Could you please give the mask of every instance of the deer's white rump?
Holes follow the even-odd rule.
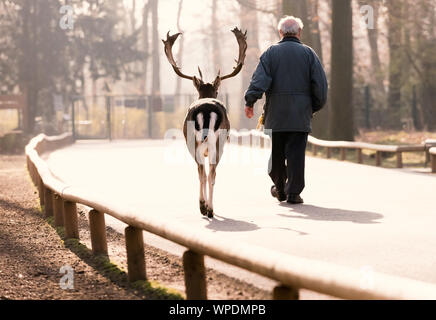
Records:
[[[226,108],[219,100],[206,98],[198,100],[191,105],[185,118],[183,130],[188,149],[198,166],[198,170],[200,185],[200,189],[199,200],[200,210],[203,215],[213,216],[213,195],[216,173],[216,169],[222,155],[225,142],[227,141],[230,128],[230,123],[227,116]],[[209,165],[208,173],[206,173],[206,165]]]

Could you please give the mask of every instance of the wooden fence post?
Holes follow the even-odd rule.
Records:
[[[31,163],[29,158],[30,157],[26,155],[26,164],[27,170],[31,176]]]
[[[397,153],[396,164],[397,168],[401,168],[403,167],[402,158],[402,152],[398,151]]]
[[[30,162],[29,167],[29,173],[32,181],[35,186],[36,184],[35,173],[35,169],[32,162]]]
[[[204,262],[204,255],[202,255],[190,250],[186,250],[183,255],[183,264],[184,268],[185,280],[186,294],[187,300],[207,300],[207,295],[206,274]]]
[[[347,160],[346,159],[346,149],[344,148],[340,148],[341,157],[341,161]]]
[[[431,154],[431,159],[432,173],[436,173],[436,156],[435,154]]]
[[[363,163],[362,150],[363,149],[358,148],[357,150],[356,148],[356,153],[357,161],[360,165],[361,164]]]
[[[277,285],[273,290],[273,300],[298,300],[299,298],[299,290],[294,288],[289,287],[284,285]]]
[[[425,160],[424,167],[428,166],[426,165],[429,164],[431,161],[431,156],[429,150],[429,148],[426,148],[425,153]]]
[[[105,214],[93,209],[89,213],[90,232],[91,236],[91,242],[93,254],[103,254],[107,255],[108,251],[106,233],[105,219],[104,215]]]
[[[54,193],[53,198],[54,220],[54,225],[57,226],[63,226],[64,224],[64,205],[63,200],[60,195]]]
[[[41,207],[44,206],[44,186],[43,182],[41,178],[38,173],[37,180],[37,184]]]
[[[381,158],[381,151],[376,151],[376,166],[381,166],[382,159]]]
[[[78,223],[77,208],[76,203],[68,201],[64,201],[64,222],[65,234],[65,238],[68,239],[72,238],[79,239]]]
[[[53,194],[51,190],[47,187],[43,185],[44,201],[44,216],[47,218],[53,216]]]
[[[128,274],[128,278],[129,282],[134,282],[140,280],[146,280],[145,257],[144,252],[144,248],[143,235],[142,230],[131,226],[125,227],[125,235],[127,256]]]
[[[329,160],[331,157],[331,148],[327,147],[326,148],[326,156]]]

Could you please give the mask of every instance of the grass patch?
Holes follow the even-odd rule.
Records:
[[[436,132],[416,131],[404,131],[386,130],[370,131],[364,130],[360,130],[358,136],[356,136],[356,141],[360,141],[364,142],[380,144],[400,145],[415,144],[421,144],[424,140],[429,139],[436,139]]]
[[[6,133],[9,132],[18,127],[19,121],[18,110],[11,109],[9,110],[0,110],[0,136],[1,136]]]
[[[48,217],[46,220],[49,225],[54,228],[59,236],[63,241],[64,246],[73,252],[82,260],[102,275],[119,286],[133,291],[151,300],[183,300],[184,298],[183,294],[174,289],[167,288],[154,281],[137,281],[131,284],[128,280],[127,273],[122,267],[111,261],[107,255],[94,255],[91,250],[77,239],[65,239],[65,234],[64,227],[58,227],[54,226],[54,217]]]
[[[130,285],[136,289],[142,292],[148,296],[152,296],[152,299],[163,300],[184,300],[184,296],[175,289],[165,287],[155,281],[137,281]]]

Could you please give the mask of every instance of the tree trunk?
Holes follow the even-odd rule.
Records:
[[[133,33],[135,31],[136,23],[135,15],[136,7],[136,0],[132,0],[132,9],[130,13],[131,32]]]
[[[374,10],[374,22],[373,29],[367,29],[368,37],[368,41],[371,51],[371,57],[372,71],[375,76],[375,83],[372,84],[384,92],[383,80],[384,78],[381,66],[378,47],[378,21],[380,4],[380,0],[374,0],[366,1],[362,0],[362,5],[367,4],[371,5]]]
[[[159,55],[161,48],[161,44],[159,40],[158,27],[158,0],[150,0],[151,7],[152,23],[152,88],[151,92],[152,96],[152,106],[154,112],[162,111],[162,104],[160,88],[160,62]],[[160,120],[163,117],[156,117],[152,120],[153,128],[153,134],[152,138],[158,137],[160,134],[160,128],[162,124]],[[154,114],[150,111],[150,115]]]
[[[151,5],[152,25],[152,84],[152,94],[156,96],[160,96],[160,65],[159,54],[161,47],[159,40],[158,27],[158,0],[150,0]]]
[[[178,51],[176,61],[180,67],[183,63],[183,56],[184,42],[184,38],[182,35],[179,39],[179,49]],[[178,99],[179,102],[182,101],[180,96],[181,92],[181,86],[182,78],[177,76],[176,80],[175,99]],[[183,32],[181,28],[180,23],[180,19],[183,6],[183,0],[179,0],[179,3],[177,17],[177,24],[178,32],[184,33]]]
[[[97,99],[98,89],[97,87],[98,79],[93,77],[92,80],[92,86],[91,84],[92,92],[92,103],[91,107],[95,108],[96,107],[97,107],[98,100]]]
[[[345,140],[350,141],[354,140],[354,128],[352,99],[353,81],[353,44],[352,21],[352,13],[351,0],[336,0],[332,2],[332,30],[331,75],[331,93],[330,97],[331,105],[329,116],[330,138],[333,140]]]
[[[323,62],[323,57],[321,39],[321,34],[319,25],[318,0],[309,0],[309,5],[311,21],[309,26],[311,31],[311,35],[312,47],[317,54],[321,62]],[[328,99],[327,103],[322,110],[321,110],[314,116],[312,126],[312,134],[316,137],[322,139],[328,139],[328,121],[329,103]]]
[[[241,24],[242,30],[250,30],[247,33],[247,47],[245,63],[242,69],[242,96],[248,88],[253,74],[259,61],[260,53],[258,38],[258,23],[257,12],[254,8],[256,3],[252,0],[246,0],[250,2],[250,6],[241,6],[240,13]],[[243,110],[242,109],[239,124],[239,128],[252,129],[256,127],[257,123],[251,119],[247,119]],[[263,111],[258,108],[255,111],[255,118]]]
[[[370,81],[370,86],[373,105],[374,109],[380,110],[385,104],[386,100],[386,94],[384,84],[384,75],[381,64],[378,45],[379,31],[378,19],[381,2],[378,0],[359,0],[359,5],[370,5],[373,9],[373,28],[367,30],[368,43],[370,47],[371,59],[371,71],[373,76]],[[381,120],[377,119],[373,119],[376,120],[373,124],[379,124]]]
[[[310,28],[312,44],[311,47],[314,49],[318,56],[321,62],[323,62],[323,58],[321,38],[321,33],[319,25],[319,14],[318,10],[319,6],[319,0],[309,0],[308,13],[309,11],[310,17]]]
[[[434,39],[426,44],[426,53],[423,58],[423,72],[424,78],[422,82],[422,101],[424,117],[427,130],[432,132],[436,130],[436,84],[434,79],[436,78],[436,40]]]
[[[221,67],[221,54],[219,37],[218,28],[219,30],[217,15],[217,6],[218,2],[217,0],[213,0],[212,5],[212,14],[211,25],[212,35],[211,33],[212,39],[212,54],[213,68],[211,69],[218,71]]]
[[[301,40],[306,44],[311,47],[313,46],[311,27],[309,14],[308,12],[308,8],[306,0],[292,1],[294,0],[283,0],[282,5],[282,11],[283,15],[293,16],[297,17],[301,19],[304,25]]]
[[[415,47],[410,49],[416,53],[411,58],[411,63],[417,71],[420,83],[420,104],[426,129],[430,131],[436,130],[436,84],[434,79],[436,78],[436,37],[435,22],[436,18],[434,13],[436,9],[434,2],[428,1],[420,0],[413,3],[416,15],[414,21],[415,25],[413,30],[415,38]]]
[[[37,53],[35,41],[36,37],[35,32],[35,25],[34,17],[36,8],[35,7],[35,2],[31,1],[25,1],[21,10],[21,19],[23,26],[22,40],[20,51],[26,53],[20,60],[19,64],[20,68],[19,75],[20,89],[26,96],[27,102],[25,108],[27,109],[23,111],[23,130],[25,134],[31,134],[34,132],[35,124],[35,119],[38,103],[37,73]]]
[[[302,33],[301,41],[315,50],[315,51],[322,62],[322,49],[321,45],[320,32],[318,20],[318,0],[301,0],[297,1],[289,0],[283,0],[282,5],[282,11],[283,15],[287,15],[294,16],[301,19],[304,25]]]
[[[402,20],[401,22],[402,14],[402,0],[387,0],[388,16],[388,38],[390,62],[389,63],[389,82],[387,113],[388,117],[386,121],[386,126],[391,129],[401,129],[401,98],[402,76]]]
[[[142,60],[142,70],[143,74],[141,83],[142,93],[144,96],[147,92],[147,87],[146,89],[147,81],[148,64],[149,56],[149,33],[148,18],[150,11],[150,2],[147,2],[144,6],[143,11],[142,34],[142,41],[143,41],[142,45],[144,53],[144,56]]]

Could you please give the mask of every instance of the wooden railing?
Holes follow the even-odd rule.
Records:
[[[238,131],[231,129],[229,135],[230,144],[231,143],[237,144],[241,146],[256,147],[266,148],[271,146],[271,138],[267,135],[258,130],[242,130]]]
[[[432,172],[435,173],[436,173],[436,147],[433,147],[429,149],[429,153],[431,158],[431,164]]]
[[[77,202],[92,208],[89,214],[92,251],[96,254],[108,254],[105,224],[105,213],[127,224],[125,232],[129,281],[146,280],[146,272],[144,252],[143,230],[154,234],[186,247],[187,251],[183,255],[183,261],[187,299],[207,299],[207,288],[204,256],[208,256],[277,281],[278,285],[274,289],[272,295],[273,299],[298,299],[300,289],[305,289],[336,297],[347,299],[436,299],[436,286],[431,284],[409,279],[392,276],[375,272],[371,281],[372,287],[361,286],[362,274],[357,270],[350,268],[297,257],[261,247],[228,240],[220,236],[197,229],[193,232],[192,227],[186,226],[161,218],[156,212],[144,213],[145,208],[138,209],[124,206],[115,199],[107,197],[98,190],[68,185],[55,178],[50,171],[46,162],[41,159],[40,154],[73,143],[71,136],[50,137],[39,135],[30,141],[26,148],[27,164],[30,175],[38,189],[40,201],[43,206],[45,216],[54,216],[55,226],[65,226],[65,238],[79,238],[77,207]]]
[[[340,152],[340,160],[346,160],[346,149],[356,150],[356,161],[359,163],[363,163],[363,157],[362,150],[370,150],[375,151],[376,166],[382,166],[382,153],[392,153],[396,154],[396,168],[403,168],[403,159],[402,154],[405,152],[425,152],[426,156],[426,164],[431,160],[433,164],[435,159],[431,155],[430,149],[436,146],[436,140],[432,140],[428,139],[421,144],[411,145],[385,145],[360,142],[340,141],[333,141],[321,140],[309,135],[308,139],[308,143],[312,148],[313,155],[317,155],[319,148],[324,148],[326,151],[326,158],[332,158],[332,149],[338,149]],[[230,141],[239,145],[252,146],[258,146],[263,147],[271,143],[270,137],[257,130],[239,132],[231,131],[230,136]],[[432,173],[436,172],[432,163]]]

